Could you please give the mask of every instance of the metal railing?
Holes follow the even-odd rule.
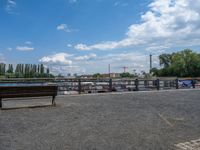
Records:
[[[172,77],[174,78],[159,78],[143,79],[137,78],[133,79],[129,78],[114,78],[96,79],[74,78],[42,78],[38,79],[34,78],[30,78],[26,79],[27,78],[19,79],[21,78],[9,79],[10,78],[4,79],[0,79],[0,84],[14,84],[12,83],[19,84],[32,84],[37,83],[44,84],[57,84],[58,86],[58,90],[59,94],[72,94],[93,93],[113,92],[134,91],[141,91],[162,90],[174,89],[193,88],[198,87],[200,86],[198,83],[200,80],[199,78],[178,78]],[[191,84],[182,84],[183,81],[190,83]]]

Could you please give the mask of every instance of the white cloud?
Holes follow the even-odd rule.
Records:
[[[58,53],[53,55],[47,56],[45,56],[40,59],[39,62],[43,63],[49,67],[52,71],[53,73],[57,74],[61,73],[66,75],[68,73],[79,73],[83,71],[84,69],[83,65],[81,65],[86,63],[86,61],[90,61],[94,60],[97,56],[97,55],[92,53],[87,55],[80,56],[76,56],[72,54],[64,53]],[[78,66],[82,66],[81,68]],[[72,64],[73,62],[73,66]]]
[[[91,45],[81,44],[77,44],[74,49],[83,50],[106,50],[126,47],[138,45],[146,45],[147,48],[153,41],[157,46],[161,45],[165,45],[171,42],[170,47],[174,47],[180,45],[200,45],[195,42],[200,40],[200,0],[196,0],[194,5],[194,0],[154,0],[149,6],[149,10],[145,14],[141,16],[141,23],[130,25],[126,34],[126,38],[119,41],[113,41],[103,42]]]
[[[57,26],[57,30],[63,30],[68,27],[67,26],[66,24],[65,24],[61,24]]]
[[[79,66],[71,66],[73,65],[69,66],[65,66],[53,65],[49,65],[51,66],[47,66],[50,68],[51,72],[52,73],[58,75],[59,74],[66,75],[64,76],[68,75],[69,72],[71,74],[80,72],[80,70],[81,70]]]
[[[96,58],[97,56],[98,55],[92,53],[87,55],[75,57],[74,59],[80,61],[87,60],[91,60]]]
[[[72,47],[72,45],[71,44],[67,44],[67,47]]]
[[[146,48],[146,51],[148,51],[152,53],[156,52],[156,53],[160,52],[158,53],[164,53],[166,49],[167,49],[171,46],[163,45],[158,45],[160,46],[156,45],[148,45],[150,46]]]
[[[139,42],[139,41],[131,41],[133,40],[126,38],[128,39],[125,39],[121,41],[116,42],[114,41],[109,41],[96,44],[89,46],[85,44],[79,44],[75,45],[75,49],[82,50],[95,50],[93,49],[102,50],[109,50],[121,47],[124,47],[129,46],[134,43]],[[141,42],[142,44],[142,41],[140,41]]]
[[[46,65],[51,69],[53,73],[57,74],[62,73],[60,74],[66,75],[69,73],[75,73],[82,74],[83,72],[87,74],[100,72],[98,73],[107,73],[108,71],[108,64],[112,65],[111,66],[111,71],[114,72],[121,72],[123,71],[122,67],[127,65],[128,69],[127,71],[128,71],[132,73],[134,69],[138,72],[143,70],[145,71],[149,71],[149,55],[144,54],[139,52],[124,52],[120,53],[112,53],[99,56],[97,54],[91,53],[77,56],[77,55],[65,53],[60,53],[48,56],[45,56],[39,60],[40,62],[45,64]],[[153,55],[154,68],[158,66],[158,59],[157,55]]]
[[[64,31],[68,33],[79,31],[76,29],[72,29],[67,25],[65,24],[61,24],[57,26],[57,30],[60,31]]]
[[[34,47],[22,46],[17,46],[16,49],[20,51],[33,51],[34,49]]]
[[[67,75],[69,73],[75,73],[79,72],[80,68],[77,64],[73,65],[72,66],[73,62],[73,58],[74,56],[73,54],[63,53],[58,53],[56,54],[42,57],[39,61],[40,62],[48,66],[50,69],[52,73],[57,74]]]
[[[6,11],[7,12],[11,14],[14,13],[14,9],[16,9],[17,5],[16,1],[14,0],[7,0],[5,9]]]
[[[58,53],[58,54],[47,56],[45,56],[39,60],[40,62],[45,64],[52,65],[65,65],[63,66],[67,65],[71,65],[72,64],[72,60],[68,59],[68,58],[72,56],[72,55],[65,53]]]

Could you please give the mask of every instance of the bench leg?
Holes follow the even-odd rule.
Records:
[[[55,100],[55,96],[53,96],[52,99],[52,106],[56,106]]]
[[[0,110],[2,107],[2,98],[0,98]]]

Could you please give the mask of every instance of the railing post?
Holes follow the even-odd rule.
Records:
[[[78,79],[78,91],[80,95],[81,93],[81,87],[82,89],[81,84],[81,79]]]
[[[110,78],[109,81],[109,91],[112,92],[112,78]]]
[[[135,87],[136,91],[139,91],[139,80],[137,79],[135,79]]]
[[[0,98],[0,110],[2,107],[2,98]]]
[[[144,80],[144,86],[146,89],[147,85],[147,80]]]
[[[175,80],[176,84],[176,89],[179,89],[178,78]]]
[[[160,90],[160,80],[158,79],[157,78],[156,83],[157,90]]]
[[[56,106],[55,99],[55,94],[52,98],[52,106]]]
[[[193,78],[191,82],[193,88],[195,88],[195,80]]]

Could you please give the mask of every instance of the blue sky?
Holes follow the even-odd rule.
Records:
[[[0,61],[7,63],[43,63],[50,68],[51,72],[57,74],[78,73],[78,74],[99,72],[104,73],[108,72],[108,64],[111,64],[111,72],[122,72],[122,67],[127,65],[129,71],[137,70],[138,71],[144,70],[148,71],[149,67],[149,54],[152,53],[154,57],[154,66],[158,66],[157,56],[162,53],[168,53],[188,48],[190,48],[198,52],[200,40],[200,0],[197,0],[195,7],[192,0],[100,0],[6,0],[0,0]]]

